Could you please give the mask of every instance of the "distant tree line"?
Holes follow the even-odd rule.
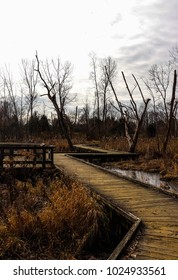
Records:
[[[157,137],[160,152],[165,152],[169,141],[170,137],[178,137],[178,108],[177,85],[178,47],[174,47],[170,52],[170,61],[160,64],[152,65],[145,77],[136,78],[134,74],[132,76],[132,82],[123,71],[120,75],[122,79],[122,88],[117,84],[119,73],[116,60],[111,57],[100,59],[93,53],[90,54],[91,66],[90,78],[93,95],[92,102],[86,101],[80,109],[77,105],[71,112],[68,107],[74,102],[76,95],[71,93],[72,85],[72,65],[68,62],[62,63],[60,59],[42,61],[36,52],[34,60],[30,61],[26,60],[22,60],[20,69],[21,79],[20,83],[15,83],[10,70],[6,67],[0,71],[0,141],[16,141],[27,140],[35,138],[47,139],[53,137],[59,137],[67,139],[70,149],[73,150],[73,145],[72,138],[77,135],[81,135],[89,139],[97,139],[109,136],[125,137],[128,142],[128,146],[130,151],[134,152],[140,135],[148,137]],[[37,109],[42,106],[41,97],[46,95],[46,100],[51,108],[50,112],[46,112],[46,103],[44,106],[44,111]],[[123,102],[122,99],[129,100]]]

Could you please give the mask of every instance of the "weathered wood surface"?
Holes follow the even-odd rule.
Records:
[[[74,158],[68,157],[63,154],[54,154],[54,163],[59,166],[64,168],[67,172],[76,176],[83,182],[88,185],[102,196],[111,200],[121,208],[132,213],[141,219],[144,226],[143,234],[139,241],[134,253],[136,259],[163,259],[165,260],[178,259],[178,199],[167,195],[163,193],[150,188],[145,187],[137,183],[134,183],[118,177],[95,167],[84,163]]]

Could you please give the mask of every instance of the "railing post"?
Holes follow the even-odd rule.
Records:
[[[51,163],[53,166],[54,158],[53,154],[54,148],[55,147],[50,147],[50,157]]]
[[[36,147],[34,147],[33,150],[34,155],[33,162],[33,167],[37,166],[36,165]]]
[[[4,149],[2,146],[0,149],[0,167],[3,168],[3,164],[4,154]]]
[[[13,147],[11,148],[10,149],[10,157],[9,155],[10,159],[10,167],[13,167],[13,157],[14,151]]]
[[[42,148],[42,164],[43,170],[46,166],[46,148],[44,145]]]

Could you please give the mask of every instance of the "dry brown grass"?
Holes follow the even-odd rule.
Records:
[[[128,145],[126,139],[123,137],[107,137],[109,138],[102,139],[99,143],[100,146],[104,149],[123,151],[127,151],[128,149]]]
[[[138,143],[136,149],[137,152],[143,154],[143,155],[148,154],[152,155],[161,153],[160,152],[162,143],[163,143],[163,139],[159,139],[159,142],[157,138],[139,138]],[[100,146],[106,149],[118,150],[127,151],[128,149],[128,145],[127,141],[125,137],[108,137],[108,138],[101,140],[99,143]],[[174,154],[178,154],[178,139],[171,139],[168,146],[167,154],[170,155]]]
[[[52,181],[46,173],[40,178],[37,179],[35,183],[29,180],[23,182],[15,179],[13,187],[5,184],[0,187],[1,209],[0,222],[0,259],[68,259],[85,258],[88,253],[101,235],[104,243],[107,239],[109,220],[102,205],[98,203],[95,197],[77,181],[64,175],[54,172]],[[4,174],[4,182],[6,178],[10,174]],[[9,184],[12,178],[10,177]]]
[[[147,171],[154,172],[160,172],[163,178],[167,180],[172,179],[178,179],[178,139],[171,139],[168,146],[167,153],[165,154],[161,154],[160,149],[162,142],[160,138],[159,143],[157,139],[140,138],[137,147],[137,151],[140,155],[139,160],[135,161],[130,161],[118,162],[117,165],[119,168],[128,169]],[[110,138],[104,141],[101,141],[100,146],[106,149],[121,150],[125,151],[128,150],[127,142],[126,142],[125,138],[116,138],[114,139]]]
[[[69,149],[68,143],[66,139],[58,138],[54,139],[47,140],[46,139],[45,144],[54,145],[55,147],[55,151],[58,152],[67,152],[71,151]],[[87,141],[84,137],[77,135],[79,136],[74,136],[74,138],[72,140],[73,144],[86,143]]]

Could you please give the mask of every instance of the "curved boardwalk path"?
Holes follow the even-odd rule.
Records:
[[[132,213],[141,219],[144,227],[143,233],[134,252],[135,259],[143,259],[174,260],[172,259],[178,260],[178,199],[167,195],[163,193],[153,189],[145,187],[137,183],[134,183],[118,177],[93,166],[84,163],[74,158],[68,157],[63,154],[54,154],[54,161],[55,165],[62,167],[66,170],[67,173],[74,174],[82,181],[101,194],[101,196],[107,197],[121,208]]]

